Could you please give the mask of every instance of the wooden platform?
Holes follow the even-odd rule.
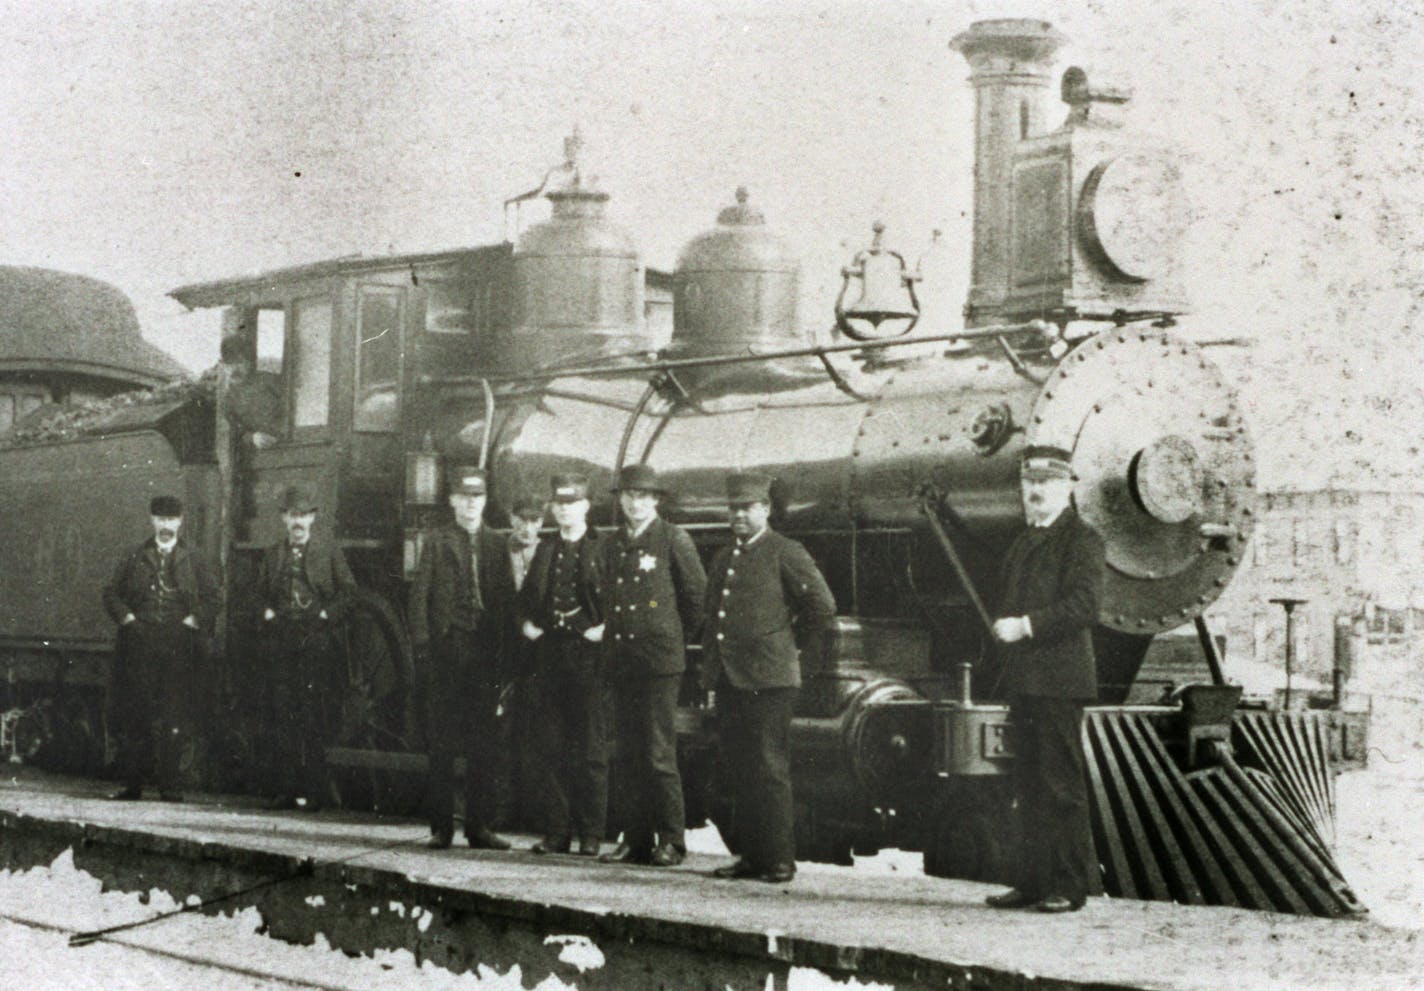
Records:
[[[765,988],[768,973],[782,986],[792,966],[903,988],[1291,988],[1413,987],[1424,969],[1424,938],[1369,922],[1326,920],[1240,910],[1094,898],[1080,913],[1058,916],[989,910],[982,904],[988,885],[808,864],[790,885],[719,881],[707,875],[721,860],[694,854],[683,867],[668,870],[602,865],[577,857],[537,857],[527,852],[426,851],[422,824],[359,814],[261,811],[245,800],[198,797],[182,804],[107,802],[101,797],[109,785],[24,771],[0,785],[0,862],[14,869],[45,863],[72,846],[77,865],[122,890],[167,889],[181,900],[194,892],[204,899],[247,887],[255,889],[212,909],[257,905],[273,935],[303,943],[322,932],[333,946],[353,952],[400,946],[452,969],[520,964],[529,987],[551,972],[581,988]],[[605,965],[578,976],[547,936],[584,935],[602,950]]]

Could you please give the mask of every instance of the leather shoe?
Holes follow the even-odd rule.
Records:
[[[160,791],[160,798],[163,802],[176,803],[181,803],[185,800],[182,792],[172,791]]]
[[[107,798],[114,801],[136,801],[141,799],[142,795],[142,787],[128,786],[108,795]]]
[[[632,847],[626,842],[620,842],[612,852],[599,856],[599,862],[609,863],[648,864],[651,860],[651,855],[648,850]]]
[[[1038,904],[1041,899],[1015,888],[1005,892],[989,896],[984,900],[988,906],[1001,909],[1008,909],[1023,908]]]
[[[783,863],[774,865],[758,875],[758,879],[764,882],[772,884],[780,884],[792,881],[796,874],[795,864]]]
[[[577,855],[585,857],[598,857],[601,846],[601,842],[596,838],[590,837],[584,837],[579,840],[577,851]]]
[[[553,854],[565,854],[569,852],[570,843],[568,839],[561,840],[552,838],[546,838],[536,842],[530,847],[530,851],[538,855]]]
[[[450,848],[452,844],[452,833],[444,831],[435,831],[425,843],[426,848],[434,850],[441,850]]]
[[[1035,907],[1037,911],[1044,913],[1057,914],[1077,911],[1083,907],[1084,901],[1073,901],[1065,897],[1057,895],[1050,895],[1037,902]]]
[[[480,828],[466,833],[466,839],[470,848],[503,851],[512,848],[509,840],[496,834],[487,828]]]
[[[711,873],[715,877],[721,879],[742,879],[756,876],[761,873],[756,867],[744,859],[740,858],[733,863],[717,868]]]
[[[664,867],[673,867],[681,864],[685,857],[685,852],[670,842],[660,843],[654,850],[647,861],[651,866]]]

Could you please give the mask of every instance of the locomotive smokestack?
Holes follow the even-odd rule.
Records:
[[[1047,22],[1027,19],[1000,19],[976,22],[949,43],[969,61],[976,94],[973,243],[971,284],[966,309],[966,323],[971,327],[996,322],[1009,289],[1009,233],[1012,210],[1010,173],[1014,146],[1023,139],[1043,132],[1043,92],[1047,87],[1052,56],[1067,39]]]

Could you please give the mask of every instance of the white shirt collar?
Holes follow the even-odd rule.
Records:
[[[1064,506],[1059,512],[1052,517],[1042,522],[1038,522],[1030,523],[1030,526],[1037,528],[1047,528],[1053,525],[1061,517],[1068,507]]]
[[[769,531],[769,526],[763,526],[759,531],[743,541],[739,541],[737,545],[744,547],[749,546],[758,540]]]
[[[629,529],[625,528],[625,531],[631,539],[636,539],[644,534],[658,516],[654,515],[647,520],[643,522],[640,526],[635,529]]]
[[[562,529],[559,530],[560,537],[567,543],[574,543],[583,538],[587,531],[587,525],[584,524],[577,527],[577,529],[571,528],[567,533]]]

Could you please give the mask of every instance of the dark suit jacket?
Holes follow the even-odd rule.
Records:
[[[656,517],[640,535],[632,538],[623,527],[605,539],[603,606],[607,622],[604,643],[611,648],[609,673],[632,677],[681,674],[685,667],[685,639],[700,629],[707,578],[692,540],[683,529]]]
[[[120,561],[103,593],[104,606],[112,619],[118,624],[128,613],[137,613],[138,607],[157,580],[160,558],[155,539],[150,538],[129,553]],[[175,583],[180,591],[188,596],[189,610],[204,630],[209,629],[216,612],[217,596],[208,571],[180,535],[174,549],[173,568]]]
[[[542,538],[531,562],[529,572],[516,599],[516,624],[521,625],[527,619],[548,633],[553,627],[553,618],[550,609],[551,585],[551,567],[554,551],[560,539],[556,533]],[[576,593],[582,611],[572,625],[581,632],[603,622],[603,614],[601,597],[603,542],[601,535],[589,527],[579,548],[579,574]]]
[[[1105,553],[1102,538],[1069,507],[1047,528],[1028,527],[1013,540],[1003,562],[999,617],[1029,616],[1033,636],[1013,644],[999,644],[999,656],[1005,665],[1004,688],[1012,695],[1048,697],[1088,701],[1097,698],[1096,668],[1091,633],[1096,624],[1105,576]]]
[[[409,619],[413,644],[421,645],[447,634],[462,604],[471,600],[471,542],[466,531],[452,523],[428,534],[410,594]],[[480,594],[483,611],[478,628],[496,638],[508,620],[514,594],[513,579],[506,537],[482,526],[477,537]]]
[[[324,609],[332,623],[341,620],[352,605],[357,586],[343,553],[334,543],[313,532],[308,540],[305,553],[306,577],[316,595],[313,611]],[[289,552],[289,544],[285,536],[281,541],[269,546],[264,552],[258,576],[257,591],[259,610],[269,608],[281,614],[287,606],[288,591],[282,579]]]
[[[836,607],[832,592],[808,552],[801,544],[770,529],[740,551],[734,544],[719,549],[710,568],[704,612],[702,681],[705,687],[712,688],[723,671],[734,687],[745,689],[795,687],[801,684],[798,643],[810,650],[834,619]]]

